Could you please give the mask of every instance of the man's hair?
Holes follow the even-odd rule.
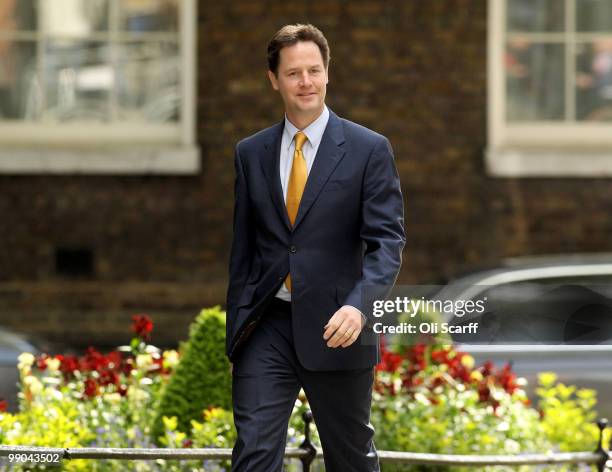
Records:
[[[301,41],[312,41],[317,45],[321,53],[325,68],[327,68],[330,60],[330,49],[327,40],[321,31],[311,24],[296,24],[292,25],[287,25],[283,27],[272,37],[267,50],[268,68],[277,76],[281,49],[285,47],[291,46]]]

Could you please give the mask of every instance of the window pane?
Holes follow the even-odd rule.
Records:
[[[36,29],[36,21],[35,0],[0,0],[0,31],[28,30],[32,31]]]
[[[179,117],[180,103],[179,72],[180,68],[178,44],[169,42],[136,42],[121,44],[119,55],[120,59],[117,74],[120,114],[121,119],[157,122],[177,121]]]
[[[41,97],[35,75],[36,66],[35,61],[36,46],[33,42],[0,40],[0,119],[16,119],[31,118],[32,107],[36,108],[36,102]]]
[[[132,32],[169,31],[178,31],[178,0],[119,0],[120,30]]]
[[[46,104],[45,117],[54,121],[87,120],[105,121],[109,119],[109,98],[113,85],[114,80],[112,68],[108,62],[108,45],[102,42],[74,41],[50,41],[45,49],[46,56],[45,83]]]
[[[563,0],[507,0],[507,30],[511,32],[556,32],[564,30],[565,13]]]
[[[522,39],[513,39],[506,44],[505,60],[507,107],[506,117],[508,121],[559,120],[564,118],[564,46],[560,44],[536,44]]]
[[[77,36],[82,37],[94,32],[108,31],[108,25],[109,9],[108,0],[47,0],[40,3],[41,12],[40,17],[41,25],[44,32],[49,35],[62,36]]]
[[[579,120],[602,121],[612,121],[612,39],[601,39],[589,44],[578,44],[577,49],[576,101],[577,105],[577,116]]]
[[[576,7],[577,30],[581,32],[612,32],[612,0],[577,0]]]

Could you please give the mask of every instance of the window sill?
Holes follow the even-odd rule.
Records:
[[[612,176],[612,148],[591,148],[587,147],[579,149],[529,148],[509,148],[486,149],[485,156],[487,174],[493,177],[539,177],[562,178],[599,178]]]
[[[140,175],[145,174],[178,175],[196,175],[200,170],[199,148],[195,146],[159,147],[134,146],[128,147],[61,148],[47,148],[3,147],[0,151],[0,174],[75,174],[98,175]]]

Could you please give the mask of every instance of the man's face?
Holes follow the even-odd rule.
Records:
[[[326,94],[326,86],[328,82],[328,77],[320,50],[314,42],[308,41],[304,42],[300,41],[293,45],[280,49],[277,75],[268,70],[268,75],[273,88],[279,92],[283,100],[288,117],[297,119],[313,117],[322,111]]]

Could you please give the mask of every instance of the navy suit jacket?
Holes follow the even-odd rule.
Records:
[[[283,197],[279,171],[280,147],[284,121],[243,140],[236,145],[235,160],[236,177],[235,186],[234,233],[230,259],[227,310],[226,354],[233,361],[263,314],[267,304],[274,296],[290,270],[292,279],[292,325],[297,357],[305,368],[320,371],[371,367],[379,361],[378,337],[373,335],[370,296],[385,297],[394,283],[400,268],[405,236],[403,225],[403,202],[398,175],[389,141],[383,136],[330,112],[330,116],[305,187],[294,226],[290,224]],[[359,308],[369,320],[359,338],[349,347],[329,348],[323,338],[324,326],[338,309],[345,304]]]

